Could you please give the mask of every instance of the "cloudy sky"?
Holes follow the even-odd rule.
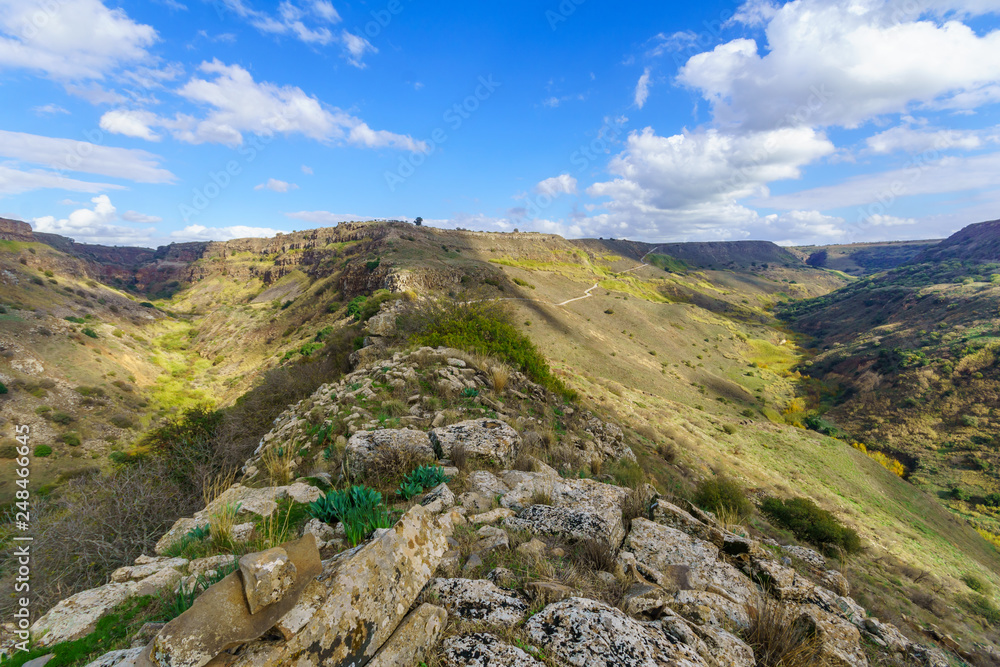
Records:
[[[679,3],[584,0],[509,0],[503,3],[293,0],[0,0],[0,216],[30,221],[35,229],[96,243],[139,245],[260,235],[335,224],[344,219],[422,217],[435,226],[493,230],[538,230],[574,237],[624,237],[649,241],[764,239],[795,244],[943,237],[971,222],[1000,218],[1000,0],[819,0]]]

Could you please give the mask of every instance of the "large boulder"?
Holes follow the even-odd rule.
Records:
[[[283,598],[294,584],[297,576],[297,568],[285,550],[278,546],[264,551],[245,555],[238,561],[245,595],[250,613],[254,614]]]
[[[520,482],[500,500],[502,505],[520,512],[517,517],[505,520],[504,524],[510,528],[526,529],[535,533],[553,535],[573,540],[597,540],[608,543],[612,549],[617,550],[626,534],[620,506],[628,494],[626,489],[588,479],[563,480],[541,473],[519,473]],[[538,492],[546,496],[550,505],[531,505]],[[513,479],[506,474],[505,479]]]
[[[407,615],[371,661],[367,663],[368,667],[394,667],[406,665],[418,665],[431,653],[447,623],[447,612],[440,607],[428,604],[422,604]]]
[[[582,667],[689,667],[708,665],[694,648],[666,634],[658,624],[641,622],[631,618],[619,610],[599,601],[574,597],[550,605],[529,619],[524,628],[530,638],[557,660],[572,665]]]
[[[799,614],[792,625],[808,634],[816,636],[821,644],[821,654],[830,667],[865,667],[869,664],[860,643],[860,633],[857,627],[840,617],[829,613],[812,604],[800,605]]]
[[[511,427],[499,419],[475,419],[433,429],[430,433],[430,439],[440,456],[449,459],[454,448],[460,445],[469,457],[484,462],[492,462],[503,467],[509,467],[515,460],[520,443],[520,435]]]
[[[453,618],[464,620],[481,622],[505,627],[514,625],[524,619],[528,610],[528,605],[524,600],[501,589],[491,582],[486,580],[459,579],[434,579],[428,586],[423,599],[432,600],[444,607]]]
[[[751,558],[745,562],[744,569],[753,580],[757,581],[775,598],[782,601],[793,601],[800,602],[805,600],[813,594],[815,585],[792,568],[784,566],[776,561],[765,558]]]
[[[63,642],[78,639],[85,636],[94,630],[98,621],[132,596],[133,586],[128,583],[110,583],[100,587],[83,591],[61,601],[35,622],[31,628],[31,634],[37,647],[44,648]]]
[[[388,453],[404,449],[417,460],[432,461],[435,457],[435,452],[427,433],[411,429],[381,429],[373,431],[357,431],[348,441],[345,454],[350,472],[355,477],[362,477],[374,462]]]
[[[324,562],[323,582],[329,592],[305,624],[284,644],[270,645],[253,654],[237,660],[233,666],[273,667],[293,663],[298,667],[318,667],[322,665],[367,664],[392,635],[438,566],[448,547],[448,539],[454,529],[452,513],[434,515],[418,504],[405,513],[393,528],[361,547]]]
[[[482,632],[450,637],[444,643],[444,664],[448,667],[543,667],[543,663],[537,660],[521,649],[504,642],[494,635]]]
[[[252,613],[246,597],[241,572],[234,572],[206,590],[197,598],[189,609],[165,625],[149,645],[138,661],[138,667],[153,665],[161,667],[202,667],[226,649],[257,639],[266,632],[289,611],[295,606],[303,590],[323,570],[313,534],[307,534],[297,540],[284,544],[281,548],[296,570],[295,581],[281,599]]]

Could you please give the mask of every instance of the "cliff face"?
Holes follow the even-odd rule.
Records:
[[[35,240],[30,225],[24,222],[4,218],[0,218],[0,240],[27,242],[31,242]]]

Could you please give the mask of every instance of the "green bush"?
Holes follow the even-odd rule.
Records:
[[[547,361],[530,339],[515,328],[510,307],[501,302],[491,301],[464,303],[453,301],[423,307],[412,311],[402,318],[401,323],[403,330],[411,333],[411,342],[432,347],[445,346],[494,357],[505,362],[527,375],[536,382],[566,396],[573,396],[561,380],[553,375]]]
[[[978,593],[970,593],[964,600],[966,606],[969,610],[978,615],[992,625],[1000,623],[1000,609],[990,598]]]
[[[974,574],[969,573],[962,576],[961,579],[970,589],[978,593],[987,593],[989,589],[988,584]]]
[[[98,338],[98,333],[88,326],[82,330],[83,334],[89,337],[94,339]]]
[[[724,476],[703,479],[697,486],[694,497],[694,503],[704,509],[717,513],[721,511],[738,517],[741,521],[750,517],[753,512],[753,505],[747,498],[744,488],[736,481]]]
[[[970,496],[968,491],[960,487],[956,486],[950,489],[949,493],[949,497],[956,500],[965,501],[969,500]]]
[[[610,466],[609,471],[617,485],[635,489],[642,485],[646,480],[645,474],[642,468],[637,462],[629,460],[623,458]]]
[[[168,588],[163,590],[160,594],[164,611],[161,621],[170,621],[189,609],[200,594],[232,573],[239,569],[239,561],[237,560],[228,564],[220,566],[207,576],[203,573],[199,574],[189,587],[182,582],[175,592]]]
[[[68,432],[70,433],[65,433],[59,436],[59,438],[62,442],[68,446],[74,447],[82,445],[82,440],[78,434],[73,432]]]
[[[72,323],[81,324],[85,323],[85,320],[83,318],[74,316],[67,316],[63,319]]]
[[[763,512],[783,527],[788,529],[798,538],[819,546],[827,553],[835,553],[839,549],[848,554],[854,554],[860,552],[862,548],[860,538],[855,530],[841,524],[833,514],[820,508],[811,500],[803,497],[782,500],[773,497],[765,499],[762,505]]]
[[[344,525],[346,535],[351,546],[356,546],[377,528],[391,528],[396,520],[383,504],[381,493],[363,485],[356,485],[344,490],[332,490],[309,505],[309,514],[315,518],[332,525],[339,521]]]
[[[43,444],[35,447],[34,452],[34,457],[46,457],[52,454],[53,450],[51,446]]]
[[[0,395],[4,395],[9,393],[9,389],[7,387],[4,383],[0,382]]]
[[[65,426],[74,421],[74,417],[66,413],[59,411],[55,411],[47,414],[47,418],[54,423]]]

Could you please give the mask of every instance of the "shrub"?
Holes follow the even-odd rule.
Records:
[[[645,474],[642,468],[637,462],[623,458],[610,466],[609,471],[613,477],[617,485],[634,489],[645,483]]]
[[[356,546],[376,528],[389,528],[396,522],[382,503],[382,494],[368,487],[355,485],[343,490],[332,490],[309,505],[309,512],[311,516],[332,525],[339,521],[344,525],[347,538],[352,546]]]
[[[750,624],[743,634],[743,639],[753,650],[757,667],[808,667],[825,664],[821,650],[822,645],[806,626],[796,623],[797,615],[797,607],[762,596],[755,605],[748,603],[747,608]]]
[[[736,481],[724,476],[704,479],[698,484],[694,498],[695,504],[707,510],[717,513],[724,513],[735,518],[741,522],[752,516],[753,506],[747,498],[743,487]]]
[[[970,573],[962,576],[961,579],[970,589],[978,593],[987,593],[989,589],[987,583],[975,575]]]
[[[138,304],[142,307],[149,308],[155,308],[154,304],[151,304],[153,303],[147,301],[143,301]]]
[[[232,573],[239,569],[239,564],[238,560],[218,567],[207,576],[203,573],[199,574],[189,587],[182,582],[175,592],[168,588],[161,592],[161,598],[164,610],[162,621],[170,621],[188,610],[200,594]]]
[[[218,460],[213,441],[216,431],[222,419],[222,414],[206,406],[198,406],[185,411],[175,418],[164,421],[141,437],[137,443],[137,449],[148,449],[161,459],[173,482],[196,497],[201,497],[207,485],[228,470],[227,466]]]
[[[960,424],[965,427],[977,427],[979,422],[978,418],[972,415],[962,415],[960,418]]]
[[[82,330],[83,334],[89,337],[94,339],[98,338],[98,333],[88,326]]]
[[[82,443],[80,436],[76,433],[72,432],[62,434],[58,437],[65,445],[73,447],[80,446]]]
[[[0,382],[0,395],[4,395],[9,393],[9,389],[7,387],[4,383]]]
[[[119,414],[113,416],[108,420],[111,424],[119,428],[128,429],[134,428],[134,424],[131,418],[126,415]]]
[[[995,603],[987,597],[978,593],[971,593],[963,599],[965,606],[972,612],[978,615],[990,624],[996,624],[1000,623],[1000,610]]]
[[[969,492],[961,487],[955,486],[949,490],[949,496],[953,499],[963,501],[967,501],[970,497]]]
[[[35,447],[34,452],[33,451],[35,457],[46,457],[52,454],[53,450],[51,446],[43,444]]]
[[[494,357],[523,372],[536,382],[566,396],[572,394],[559,379],[553,375],[547,361],[530,339],[515,328],[510,307],[502,302],[490,301],[464,303],[454,302],[431,304],[411,311],[401,318],[401,328],[410,334],[411,342],[419,345],[455,347],[471,353]]]
[[[74,421],[74,417],[66,413],[59,411],[54,411],[46,414],[47,418],[54,423],[65,426]]]
[[[570,557],[576,564],[590,571],[600,571],[613,572],[616,556],[613,548],[605,540],[581,540],[572,546]]]
[[[782,526],[788,529],[798,538],[815,544],[828,553],[834,553],[839,549],[848,554],[860,553],[862,547],[860,539],[856,531],[841,524],[832,513],[822,509],[809,499],[801,497],[782,500],[772,497],[764,500],[762,507],[763,512]]]

